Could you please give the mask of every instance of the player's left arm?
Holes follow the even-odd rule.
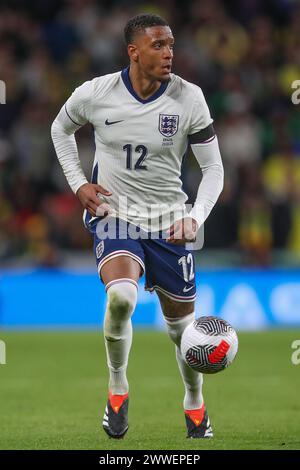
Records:
[[[202,179],[198,189],[197,196],[192,209],[186,218],[176,221],[170,228],[168,242],[176,244],[182,244],[186,242],[190,242],[196,239],[197,232],[209,215],[216,202],[223,188],[224,176],[224,171],[217,138],[214,129],[208,108],[201,90],[197,87],[198,95],[200,101],[197,114],[192,122],[192,131],[196,128],[196,132],[190,133],[189,140],[192,150],[202,171]],[[198,112],[202,109],[202,113]]]

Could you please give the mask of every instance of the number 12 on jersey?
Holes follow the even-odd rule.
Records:
[[[148,153],[148,148],[143,145],[139,145],[135,147],[134,151],[137,153],[141,154],[137,161],[134,165],[134,167],[132,167],[132,153],[133,153],[131,144],[127,144],[123,146],[123,150],[126,151],[126,168],[132,170],[132,169],[137,170],[147,170],[147,165],[143,165],[143,163]]]

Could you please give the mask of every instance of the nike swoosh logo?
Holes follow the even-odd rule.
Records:
[[[125,120],[110,121],[109,122],[107,118],[106,120],[105,123],[107,125],[111,125],[122,122]]]
[[[187,287],[186,285],[183,289],[183,293],[184,291],[185,293],[189,291],[195,287],[193,286],[192,286],[188,288]]]

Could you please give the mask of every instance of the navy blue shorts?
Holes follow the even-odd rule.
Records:
[[[156,232],[157,238],[153,238],[153,232],[151,236],[139,228],[123,220],[112,217],[106,217],[89,225],[89,230],[94,234],[94,249],[99,275],[101,280],[101,269],[105,263],[114,258],[120,256],[129,256],[138,262],[142,268],[146,278],[145,285],[145,289],[151,291],[155,290],[160,291],[174,300],[181,302],[193,301],[196,296],[195,276],[194,265],[194,255],[183,246],[177,246],[167,242],[162,236],[162,232]]]

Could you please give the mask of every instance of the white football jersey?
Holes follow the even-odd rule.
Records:
[[[103,196],[103,200],[108,203],[116,212],[117,216],[135,224],[148,231],[168,228],[170,224],[169,214],[176,208],[180,207],[185,215],[185,204],[187,196],[182,189],[182,182],[180,178],[182,160],[188,146],[190,136],[208,127],[212,121],[206,101],[200,88],[173,74],[168,82],[162,84],[155,94],[145,101],[136,95],[129,78],[129,67],[123,71],[95,78],[86,82],[75,90],[61,111],[78,127],[90,122],[94,128],[96,149],[93,169],[92,182],[97,183],[112,192],[112,196]],[[86,224],[91,221],[91,217],[85,210],[84,219]]]

